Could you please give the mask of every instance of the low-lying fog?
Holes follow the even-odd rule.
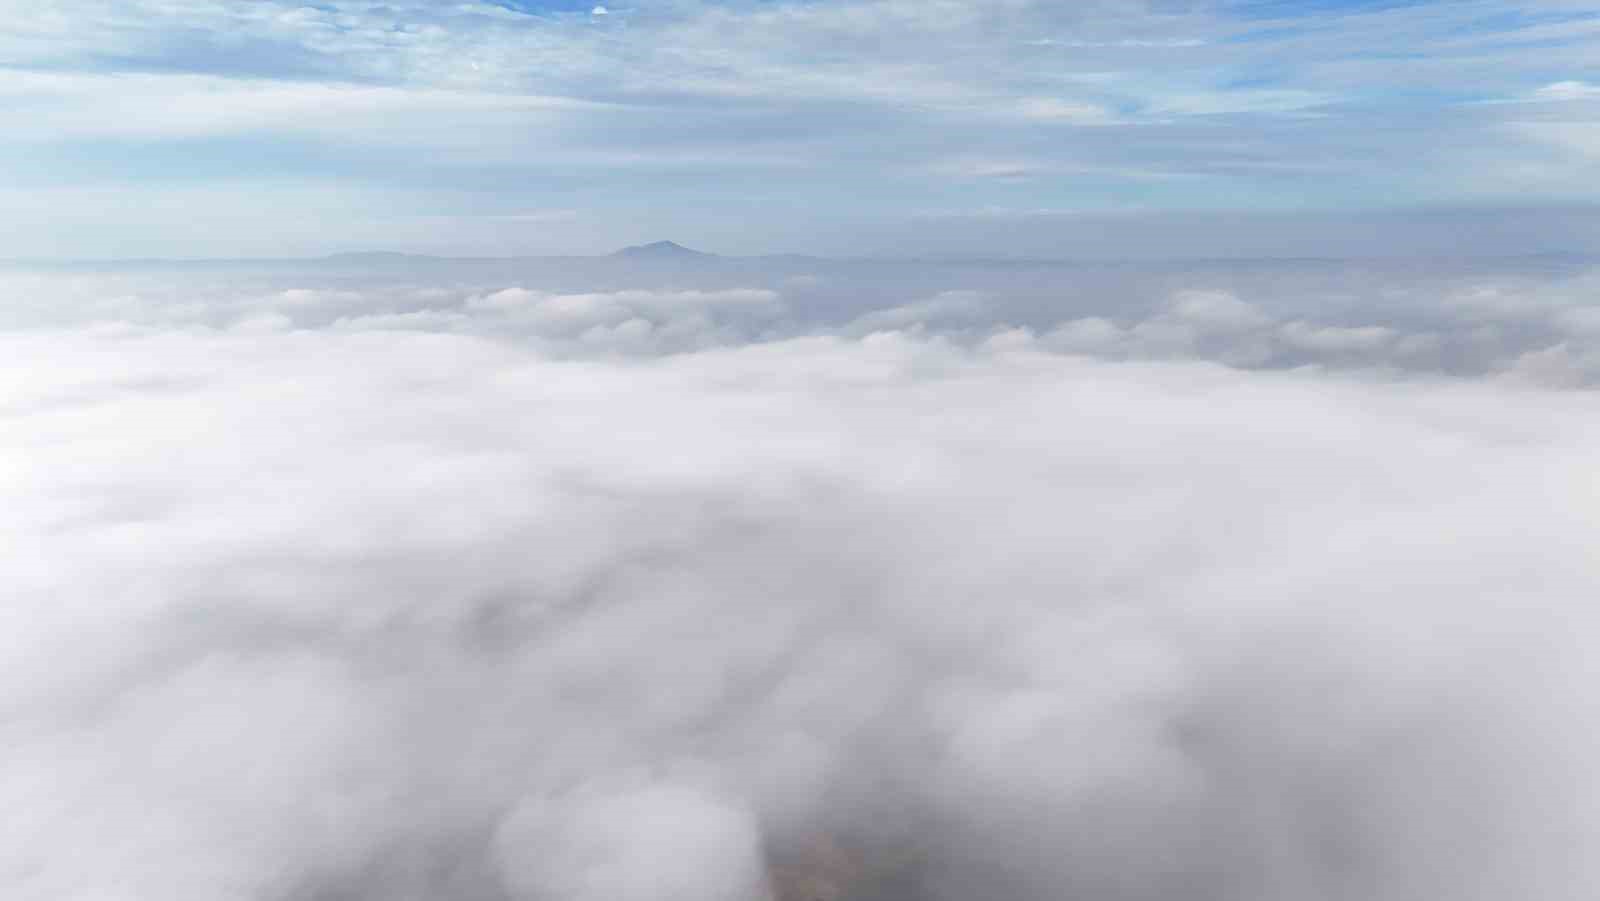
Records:
[[[1600,277],[1577,260],[1131,264],[850,263],[803,259],[439,261],[357,257],[305,263],[11,267],[0,272],[0,839],[0,895],[19,901],[977,901],[1588,901],[1600,879],[1600,673],[1600,415]]]

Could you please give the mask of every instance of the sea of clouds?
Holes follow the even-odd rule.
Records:
[[[1589,385],[1600,375],[1600,278],[1570,264],[1239,264],[1158,268],[713,262],[673,266],[365,261],[266,266],[8,268],[0,284],[0,895],[18,901],[1285,901],[1587,901],[1599,883],[1600,623],[1600,421]]]

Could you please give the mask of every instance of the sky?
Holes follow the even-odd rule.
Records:
[[[1369,253],[1360,236],[1383,232],[1382,249],[1486,251],[1490,242],[1462,241],[1481,221],[1580,222],[1498,245],[1514,252],[1589,251],[1600,245],[1600,12],[1580,0],[1401,2],[1350,0],[794,0],[638,0],[613,6],[523,0],[239,2],[216,0],[12,0],[0,6],[1,212],[12,224],[0,257],[293,256],[372,248],[461,255],[586,254],[660,238],[734,254],[1182,256],[1186,240],[1209,240],[1219,255]],[[1171,242],[1149,249],[1135,235],[1146,222],[1177,231]],[[1079,247],[1108,224],[1132,235]]]

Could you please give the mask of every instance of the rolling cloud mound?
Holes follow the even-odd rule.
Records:
[[[1600,422],[1593,413],[1586,277],[1500,284],[1453,276],[1430,290],[1373,277],[1344,307],[1303,308],[1319,277],[1300,273],[1235,284],[1163,275],[1102,303],[1050,310],[997,283],[862,293],[853,307],[823,295],[850,274],[734,273],[649,287],[618,276],[583,287],[451,270],[401,282],[305,274],[9,273],[0,354],[0,617],[0,895],[20,901],[916,901],[1330,901],[1589,899],[1600,832],[1600,708],[1596,702]]]

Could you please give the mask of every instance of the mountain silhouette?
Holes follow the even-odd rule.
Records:
[[[661,241],[648,244],[626,247],[616,252],[612,256],[639,259],[680,259],[707,258],[715,255],[690,249],[671,241]]]

